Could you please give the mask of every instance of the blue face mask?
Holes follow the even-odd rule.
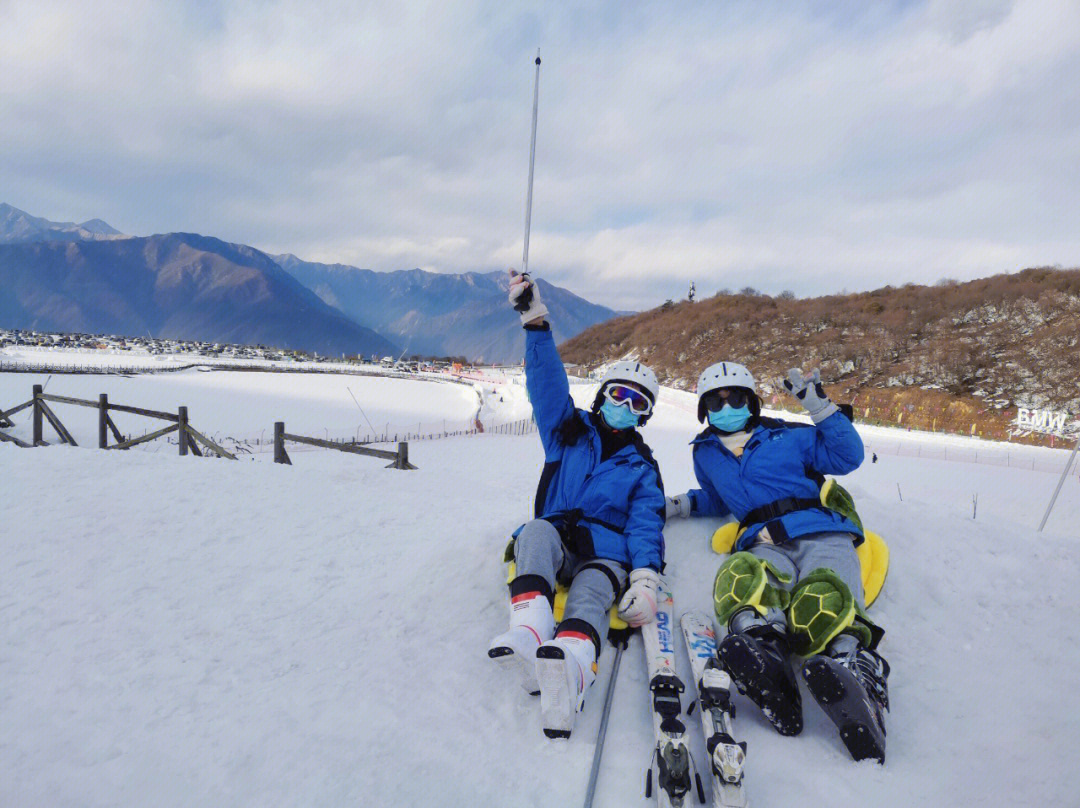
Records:
[[[631,412],[628,406],[624,405],[617,405],[610,401],[605,401],[600,409],[600,413],[603,419],[611,429],[622,430],[632,428],[637,426],[639,421],[639,416]]]
[[[747,404],[737,409],[725,404],[719,412],[709,411],[708,416],[709,423],[714,427],[722,432],[730,433],[740,431],[750,418],[750,412]]]

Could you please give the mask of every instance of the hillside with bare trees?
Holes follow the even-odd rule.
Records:
[[[560,346],[564,360],[592,367],[626,356],[647,361],[666,385],[692,390],[702,369],[721,358],[742,362],[754,372],[767,404],[784,406],[786,397],[777,395],[775,380],[791,367],[820,367],[830,393],[837,401],[852,402],[859,420],[1001,438],[1026,439],[1011,426],[1017,407],[1047,407],[1080,415],[1080,271],[1040,268],[961,283],[946,279],[933,286],[886,287],[869,292],[797,300],[789,294],[772,297],[747,289],[737,293],[722,292],[698,302],[668,303],[656,309],[594,326]]]

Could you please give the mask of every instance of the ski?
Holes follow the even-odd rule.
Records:
[[[659,808],[683,808],[692,804],[691,794],[695,780],[699,799],[704,804],[704,793],[700,777],[694,771],[686,734],[686,727],[679,717],[682,711],[680,695],[684,689],[683,683],[676,674],[675,661],[673,597],[666,584],[661,581],[657,595],[658,606],[656,620],[642,627],[650,690],[652,694],[651,708],[656,741],[646,778],[645,797],[651,796],[655,771],[657,804]]]
[[[717,808],[747,808],[748,804],[743,785],[746,742],[736,742],[734,734],[735,709],[731,696],[732,681],[728,673],[723,670],[717,657],[717,639],[711,618],[699,612],[688,612],[681,617],[681,625],[692,669],[692,675],[697,695],[697,703],[709,756],[712,787],[712,807]]]

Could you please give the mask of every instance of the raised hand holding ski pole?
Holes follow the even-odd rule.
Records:
[[[536,324],[548,315],[548,310],[540,298],[539,288],[528,273],[522,274],[511,268],[509,272],[510,278],[508,299],[512,307],[520,314],[523,325]]]
[[[510,302],[515,310],[520,313],[523,325],[538,324],[541,317],[547,314],[547,310],[539,300],[539,291],[528,272],[528,263],[535,157],[538,102],[539,70],[541,62],[538,48],[535,61],[536,71],[534,90],[527,197],[526,202],[526,214],[523,247],[522,269],[520,274],[511,268]]]

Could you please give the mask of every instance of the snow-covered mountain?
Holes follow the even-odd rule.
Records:
[[[355,319],[407,347],[409,353],[464,356],[485,362],[517,362],[524,357],[524,338],[519,319],[506,305],[508,283],[506,271],[453,274],[428,272],[418,269],[389,272],[377,272],[339,264],[330,265],[303,261],[292,255],[274,256],[280,265],[324,300]],[[587,328],[617,316],[615,312],[538,278],[542,298],[551,313],[550,321],[557,341],[567,340]]]
[[[35,217],[6,203],[0,203],[0,244],[6,244],[30,241],[67,241],[120,239],[129,237],[99,219],[91,219],[80,224],[69,222],[54,222],[43,218]]]

